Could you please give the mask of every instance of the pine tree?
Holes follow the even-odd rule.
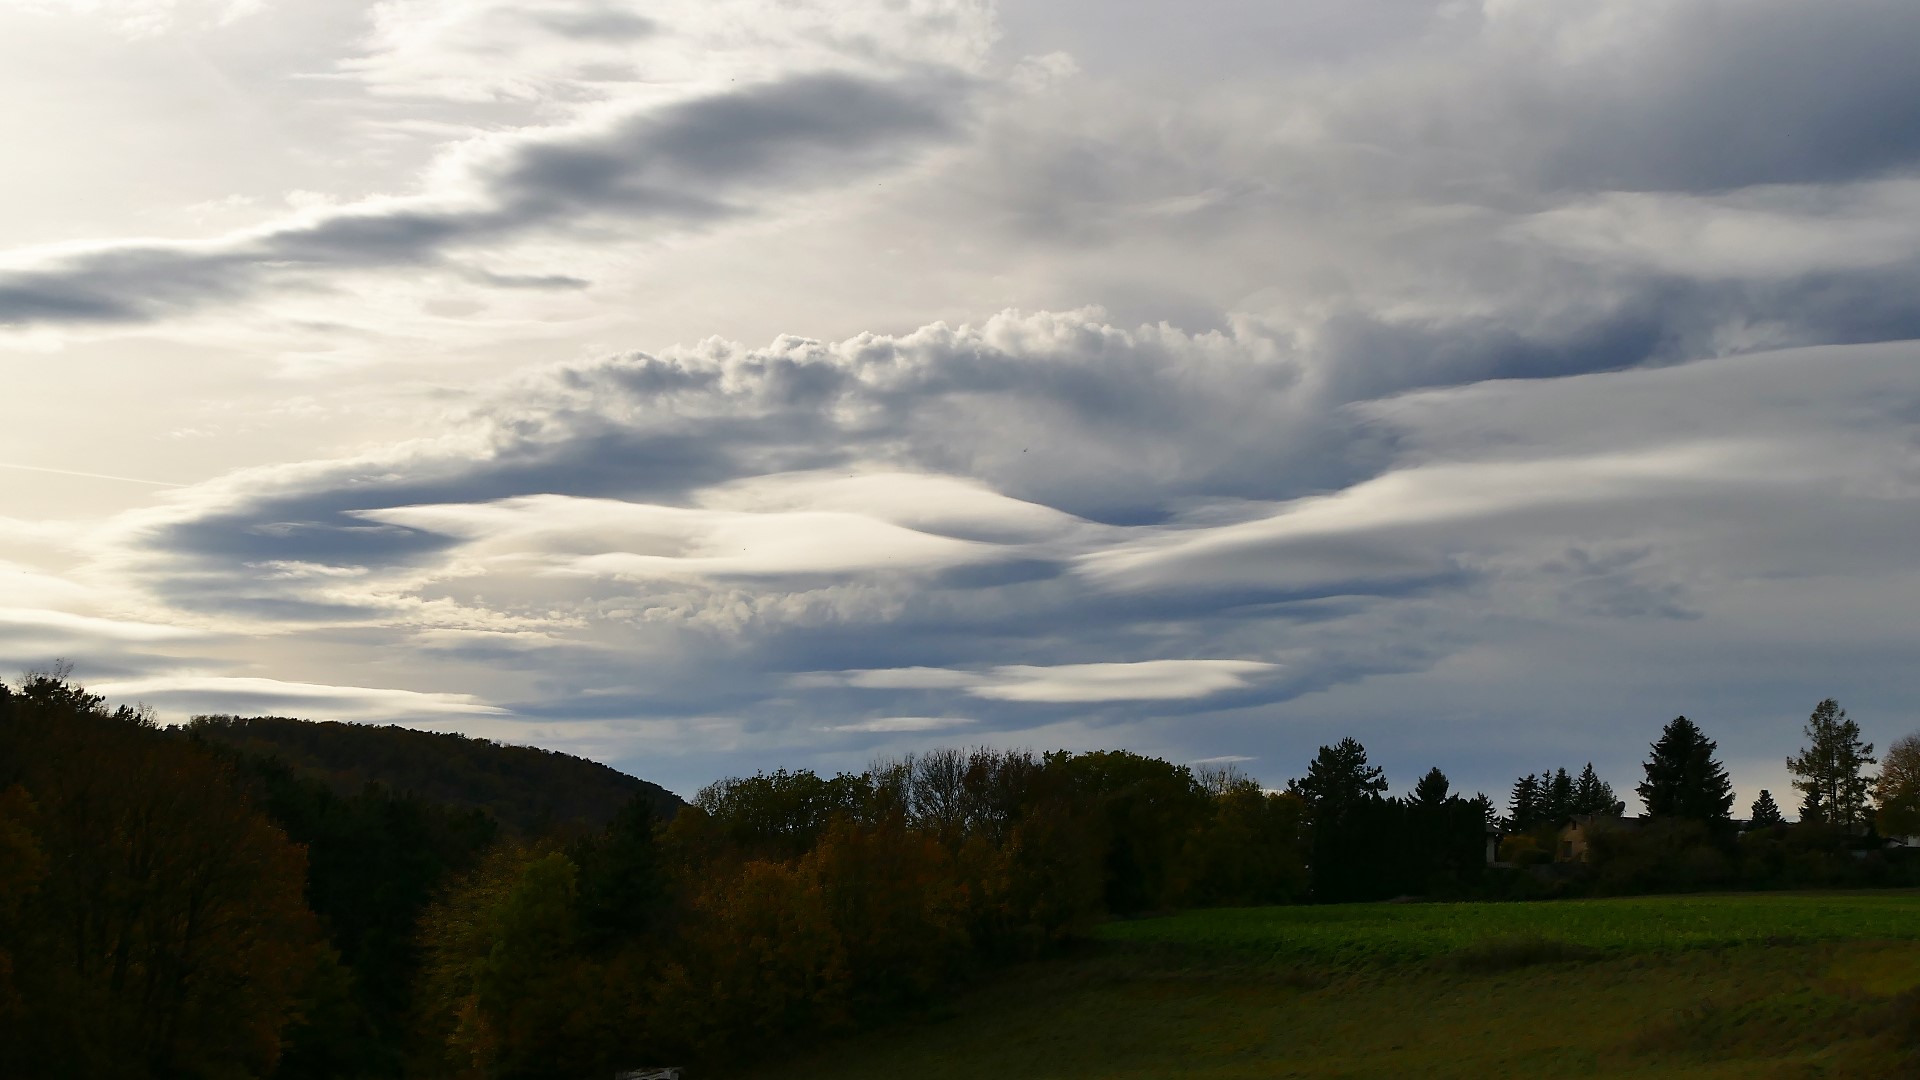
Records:
[[[1801,820],[1844,825],[1862,824],[1868,819],[1868,796],[1870,781],[1859,774],[1864,766],[1875,764],[1872,744],[1862,744],[1858,724],[1850,720],[1834,698],[1819,702],[1804,728],[1809,744],[1800,756],[1787,759],[1788,770],[1795,775],[1794,787],[1803,793]]]
[[[1416,785],[1412,801],[1413,805],[1427,809],[1437,808],[1446,802],[1450,789],[1450,781],[1437,766],[1430,769]]]
[[[1328,812],[1338,813],[1372,795],[1385,791],[1388,785],[1381,767],[1370,766],[1363,745],[1350,736],[1331,746],[1321,746],[1305,777],[1290,782],[1289,790],[1305,799],[1319,817]]]
[[[1514,784],[1510,798],[1508,826],[1511,831],[1522,831],[1537,823],[1541,815],[1541,787],[1539,779],[1531,773],[1518,779]]]
[[[1543,818],[1554,823],[1558,823],[1572,816],[1574,812],[1574,783],[1565,767],[1554,770],[1550,780],[1543,771],[1542,784]]]
[[[1756,829],[1776,826],[1784,824],[1784,818],[1770,791],[1763,788],[1750,807],[1750,828]]]
[[[1647,779],[1635,788],[1651,816],[1711,821],[1728,821],[1734,797],[1731,782],[1723,766],[1712,757],[1718,745],[1682,715],[1666,725],[1659,740],[1651,745],[1651,755],[1643,765]]]
[[[1618,801],[1610,785],[1598,777],[1591,762],[1585,765],[1575,783],[1573,799],[1574,813],[1582,815],[1611,815],[1617,811]]]

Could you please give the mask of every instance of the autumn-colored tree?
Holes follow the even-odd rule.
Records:
[[[318,955],[318,930],[303,901],[304,854],[250,804],[225,765],[187,741],[159,732],[139,709],[114,710],[58,675],[31,676],[0,717],[0,784],[17,783],[35,802],[34,832],[47,869],[38,888],[26,898],[13,965],[23,992],[24,1040],[12,1047],[23,1075],[261,1075],[274,1067],[295,997]]]
[[[14,1028],[21,1016],[22,1000],[14,980],[13,952],[25,929],[22,918],[28,900],[39,888],[47,873],[47,862],[33,830],[35,807],[25,789],[16,785],[0,792],[0,1039],[17,1046],[22,1035]]]
[[[1909,836],[1920,834],[1920,734],[1912,734],[1896,740],[1887,750],[1876,785],[1877,823],[1881,833],[1891,836]]]
[[[430,1033],[442,1047],[453,1075],[474,1080],[518,1080],[595,1071],[604,1063],[599,991],[590,966],[579,953],[578,868],[564,854],[509,847],[496,852],[430,911],[422,925],[427,954],[422,997]]]
[[[1257,783],[1243,778],[1239,782],[1216,784],[1212,815],[1194,835],[1191,886],[1184,899],[1189,903],[1229,905],[1278,904],[1305,897],[1309,887],[1305,842],[1306,804],[1296,794],[1264,792]]]

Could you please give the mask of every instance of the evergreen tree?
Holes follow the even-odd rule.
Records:
[[[1535,775],[1529,774],[1516,780],[1510,796],[1508,820],[1508,831],[1522,831],[1537,823],[1542,814],[1541,805],[1542,794],[1540,781]]]
[[[1436,808],[1446,802],[1450,789],[1450,782],[1442,771],[1437,766],[1430,769],[1416,785],[1412,801],[1413,805],[1425,809]]]
[[[1800,756],[1787,758],[1788,770],[1795,775],[1794,787],[1802,792],[1801,820],[1842,825],[1858,825],[1868,820],[1868,796],[1870,781],[1859,774],[1864,766],[1875,764],[1872,744],[1862,744],[1858,724],[1850,720],[1834,698],[1821,701],[1810,716],[1804,731],[1810,743]]]
[[[1366,796],[1383,792],[1388,785],[1382,768],[1369,765],[1363,744],[1348,736],[1333,746],[1321,746],[1305,777],[1290,782],[1289,789],[1306,800],[1318,818],[1328,812],[1336,813],[1362,801]]]
[[[1366,751],[1358,741],[1349,737],[1332,746],[1321,746],[1305,777],[1290,782],[1289,790],[1306,801],[1310,823],[1312,886],[1317,899],[1339,901],[1393,895],[1382,890],[1380,878],[1393,872],[1381,859],[1381,851],[1404,833],[1404,805],[1397,800],[1384,800],[1379,795],[1389,786],[1381,768],[1368,764]]]
[[[1688,718],[1681,716],[1665,725],[1660,739],[1651,745],[1651,755],[1644,765],[1646,780],[1635,787],[1651,816],[1677,818],[1711,822],[1728,820],[1734,797],[1731,782],[1723,766],[1712,756],[1718,747]]]
[[[1549,780],[1543,771],[1542,777],[1543,799],[1543,819],[1558,824],[1574,814],[1574,783],[1565,767],[1554,771]]]
[[[1581,815],[1611,815],[1617,811],[1618,801],[1610,785],[1598,777],[1591,762],[1588,762],[1575,782],[1573,798],[1573,813]]]
[[[1755,829],[1772,827],[1784,824],[1784,818],[1770,791],[1763,788],[1750,807],[1750,827]]]

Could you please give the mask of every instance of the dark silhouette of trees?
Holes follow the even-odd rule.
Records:
[[[1617,815],[1623,810],[1610,784],[1598,777],[1591,762],[1587,762],[1574,785],[1571,812],[1578,815]]]
[[[1875,764],[1872,744],[1862,743],[1858,724],[1850,719],[1834,698],[1823,699],[1810,715],[1804,730],[1808,743],[1800,755],[1786,759],[1788,768],[1795,778],[1793,784],[1803,795],[1800,813],[1802,822],[1820,822],[1845,827],[1865,824],[1869,818],[1870,781],[1860,774],[1863,767]]]
[[[1877,822],[1880,833],[1890,836],[1908,836],[1920,834],[1920,735],[1908,735],[1895,741],[1887,750],[1876,785]]]
[[[1412,798],[1413,804],[1424,810],[1433,810],[1444,804],[1450,792],[1450,782],[1443,772],[1435,765],[1416,784]]]
[[[1540,780],[1532,773],[1517,779],[1511,790],[1508,807],[1507,832],[1525,832],[1541,823],[1547,816]]]
[[[229,746],[259,758],[277,758],[303,775],[323,780],[339,794],[352,796],[374,782],[396,793],[454,807],[482,810],[509,830],[528,836],[567,828],[600,829],[635,796],[647,797],[659,817],[670,817],[683,804],[667,790],[597,762],[534,747],[504,745],[455,733],[337,722],[313,722],[277,717],[200,716],[194,718],[188,730],[207,743]]]
[[[1751,805],[1749,827],[1756,829],[1776,827],[1785,823],[1781,811],[1769,790],[1762,789]]]
[[[1731,782],[1723,766],[1713,756],[1718,746],[1691,721],[1682,715],[1665,725],[1644,766],[1646,779],[1635,788],[1651,816],[1711,822],[1728,821],[1734,797]]]
[[[6,834],[29,834],[39,871],[11,917],[0,950],[10,959],[17,996],[5,1040],[11,1073],[23,1077],[94,1075],[153,1076],[263,1075],[274,1068],[298,995],[324,963],[316,923],[304,904],[305,854],[252,806],[227,763],[156,729],[146,712],[126,707],[111,710],[58,671],[32,675],[0,704],[0,791],[23,792],[7,798]]]

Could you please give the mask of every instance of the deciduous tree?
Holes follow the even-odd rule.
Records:
[[[1876,786],[1878,828],[1883,834],[1894,836],[1909,836],[1920,834],[1920,733],[1897,739],[1887,750]]]

